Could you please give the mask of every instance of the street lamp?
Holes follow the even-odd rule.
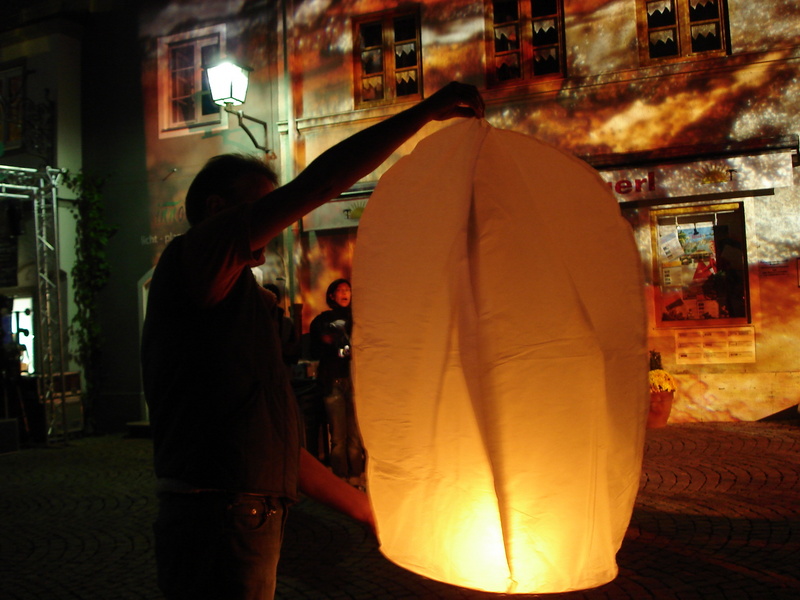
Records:
[[[237,116],[239,125],[245,132],[257,148],[265,152],[270,159],[276,158],[276,153],[259,143],[249,128],[245,125],[244,120],[251,121],[263,127],[264,131],[264,140],[267,141],[267,123],[261,120],[245,114],[240,110],[234,110],[233,107],[244,103],[248,86],[249,68],[240,66],[230,61],[226,60],[213,67],[208,68],[207,72],[212,99],[216,104],[222,106],[226,112]]]

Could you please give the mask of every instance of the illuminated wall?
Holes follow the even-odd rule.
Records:
[[[487,117],[493,126],[528,133],[592,161],[600,157],[649,156],[648,169],[659,171],[660,200],[690,195],[695,203],[715,194],[732,195],[743,204],[746,223],[752,335],[756,360],[744,363],[680,363],[675,329],[657,328],[651,301],[651,345],[663,353],[665,367],[674,373],[680,385],[672,421],[757,419],[797,403],[800,398],[800,291],[795,260],[800,254],[800,223],[797,167],[773,180],[740,179],[741,188],[699,189],[667,173],[675,163],[697,162],[696,171],[721,158],[712,152],[733,143],[752,145],[741,157],[762,157],[765,146],[758,142],[800,134],[800,6],[795,2],[728,0],[729,55],[661,62],[642,60],[636,0],[565,0],[563,10],[565,76],[498,87],[488,86],[487,30],[492,26],[483,1],[430,0],[419,3],[423,95],[428,95],[453,78],[478,85],[488,103]],[[353,18],[409,4],[383,0],[314,1],[287,2],[286,31],[281,28],[283,3],[236,3],[232,10],[202,13],[175,2],[142,14],[149,184],[151,189],[150,230],[142,232],[141,243],[152,245],[154,260],[168,238],[183,231],[182,198],[190,179],[208,156],[222,151],[253,150],[235,124],[187,137],[159,136],[157,96],[157,39],[180,30],[227,23],[227,51],[254,67],[245,111],[270,122],[269,138],[279,157],[275,164],[288,180],[330,145],[403,107],[391,104],[354,109]],[[357,236],[357,219],[347,227],[298,226],[290,237],[292,251],[276,246],[289,266],[295,303],[302,304],[304,325],[324,306],[324,290],[335,277],[349,277],[349,261]],[[649,296],[654,296],[652,231],[649,207],[643,206],[631,218],[640,247]],[[364,183],[374,183],[387,168],[440,125],[430,124]],[[638,165],[621,162],[604,171],[610,178]],[[789,142],[782,151],[789,161],[797,157]],[[631,192],[623,190],[617,198],[631,202]],[[424,302],[425,290],[415,290],[416,301]]]
[[[790,3],[728,1],[731,55],[700,61],[677,61],[640,67],[634,1],[566,1],[564,9],[567,79],[485,90],[489,121],[496,126],[529,133],[586,158],[648,152],[657,157],[659,149],[670,149],[662,162],[651,163],[659,173],[658,190],[662,196],[694,195],[696,203],[727,190],[690,188],[688,178],[718,157],[708,153],[689,175],[666,177],[669,165],[686,156],[701,148],[722,147],[729,143],[797,134],[800,129],[796,108],[800,93],[798,73],[800,8]],[[655,328],[656,314],[651,301],[651,346],[663,353],[665,365],[680,383],[672,421],[757,419],[798,403],[800,368],[800,320],[796,257],[800,254],[799,217],[791,202],[797,202],[797,174],[790,165],[777,182],[754,181],[728,193],[746,194],[748,190],[775,189],[769,196],[744,196],[751,298],[750,326],[756,357],[753,363],[679,363],[675,329]],[[392,8],[394,2],[340,2],[333,5],[305,2],[297,5],[291,31],[293,97],[302,146],[297,157],[300,165],[374,114],[376,110],[353,115],[353,33],[350,17]],[[484,38],[487,25],[482,2],[425,2],[422,12],[423,82],[427,94],[454,77],[486,88]],[[643,208],[634,219],[649,295],[653,296],[653,257],[649,209]],[[302,282],[302,294],[318,296],[335,274]],[[623,188],[619,201],[632,200]],[[751,154],[759,156],[758,143]]]

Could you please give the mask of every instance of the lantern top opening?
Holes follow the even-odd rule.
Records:
[[[249,68],[240,66],[229,60],[225,60],[207,69],[207,73],[212,100],[218,105],[240,105],[244,103],[248,86]]]

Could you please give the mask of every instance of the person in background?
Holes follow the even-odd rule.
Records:
[[[154,529],[158,585],[167,600],[206,598],[233,600],[272,600],[287,508],[303,494],[326,504],[374,528],[374,519],[367,495],[342,481],[301,446],[302,433],[296,402],[282,356],[274,314],[275,297],[258,284],[251,270],[263,262],[267,243],[309,211],[338,196],[375,169],[417,131],[432,120],[483,116],[483,100],[475,87],[453,82],[424,100],[341,141],[314,160],[292,181],[278,188],[276,174],[259,158],[227,154],[210,159],[190,184],[185,203],[189,231],[172,239],[161,255],[151,281],[141,347],[143,384],[150,415],[159,506]]]
[[[350,337],[352,330],[351,289],[350,282],[345,279],[337,279],[330,284],[326,292],[326,303],[330,307],[312,320],[310,327],[310,352],[313,359],[318,360],[317,379],[321,386],[330,433],[330,465],[335,475],[360,488],[364,487],[364,449],[356,418],[350,369],[351,365]]]

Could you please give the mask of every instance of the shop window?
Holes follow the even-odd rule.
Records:
[[[420,29],[418,12],[387,12],[354,21],[355,33],[355,104],[360,107],[409,100],[420,99],[422,86]]]
[[[0,70],[0,155],[6,151],[22,148],[23,138],[24,67],[20,66]]]
[[[162,132],[190,133],[192,128],[220,123],[220,108],[211,99],[206,69],[217,61],[224,52],[224,26],[216,26],[182,34],[160,38],[158,43],[159,111]]]
[[[707,56],[717,54],[725,54],[729,46],[726,33],[727,15],[727,0],[638,0],[640,28],[640,55],[645,62],[651,62],[674,58]]]
[[[488,79],[492,86],[556,76],[561,77],[564,73],[564,32],[562,0],[496,0],[486,3],[487,21],[490,25],[487,32]]]
[[[653,239],[655,306],[656,321],[659,327],[685,327],[739,325],[749,323],[749,297],[748,266],[745,239],[744,212],[741,202],[684,208],[651,210],[651,231]]]

